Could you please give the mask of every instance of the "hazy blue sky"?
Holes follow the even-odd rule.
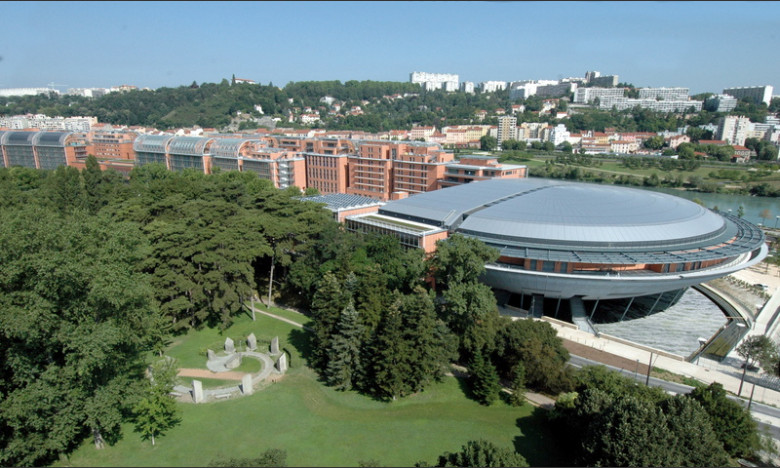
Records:
[[[70,87],[108,87],[125,84],[154,88],[220,81],[233,76],[282,86],[291,81],[340,80],[408,81],[411,71],[458,74],[461,81],[552,79],[584,75],[589,69],[619,76],[620,80],[639,86],[689,87],[692,93],[722,91],[723,87],[773,85],[780,95],[780,2],[372,2],[4,2],[0,2],[3,24],[0,36],[0,87],[42,87],[54,81],[62,91]]]

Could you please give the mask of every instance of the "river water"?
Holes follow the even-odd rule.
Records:
[[[688,288],[675,304],[662,311],[643,317],[628,320],[594,324],[599,332],[615,336],[640,344],[675,354],[686,358],[699,348],[699,338],[710,339],[727,321],[724,312],[708,298],[693,288]],[[689,200],[699,199],[705,207],[737,215],[740,205],[745,210],[742,218],[757,225],[762,224],[768,227],[780,227],[780,198],[776,198],[694,192],[663,188],[655,188],[650,190],[671,194]],[[769,218],[760,218],[763,210],[769,210]],[[601,306],[596,315],[603,313]]]
[[[716,208],[722,212],[727,212],[731,209],[731,214],[736,215],[740,206],[744,208],[743,220],[744,219],[756,225],[760,224],[770,227],[780,227],[780,198],[758,197],[743,195],[734,195],[686,191],[667,188],[655,188],[651,190],[669,194],[690,200],[696,199],[701,200],[704,206],[711,209]],[[761,218],[761,215],[764,210],[768,210],[770,217],[765,219]]]
[[[596,323],[595,327],[599,332],[614,336],[671,353],[686,358],[699,348],[699,338],[709,339],[717,332],[719,328],[727,323],[726,316],[721,309],[704,295],[693,288],[688,288],[675,304],[662,311],[654,313],[645,317],[609,323]]]

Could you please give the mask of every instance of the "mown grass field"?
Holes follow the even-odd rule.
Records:
[[[198,355],[199,350],[223,341],[227,335],[236,340],[254,331],[260,346],[279,335],[280,345],[292,354],[291,368],[283,379],[249,396],[231,400],[197,405],[180,403],[182,422],[157,439],[155,447],[140,438],[129,423],[123,427],[123,439],[113,446],[97,451],[88,440],[66,460],[60,460],[55,466],[207,466],[213,459],[233,457],[258,457],[266,448],[286,449],[288,466],[358,466],[360,461],[375,460],[385,466],[411,466],[420,461],[435,463],[439,455],[446,451],[456,452],[469,440],[484,438],[496,444],[519,451],[532,466],[561,466],[567,462],[552,442],[544,411],[527,404],[519,409],[500,401],[487,408],[468,398],[466,385],[459,379],[448,377],[418,394],[393,402],[384,402],[352,392],[340,392],[321,384],[312,370],[304,366],[308,343],[304,331],[286,323],[258,314],[256,322],[244,315],[223,335],[209,329],[189,333],[172,344],[168,353],[191,367],[205,368],[206,354]],[[286,312],[292,319],[297,314]]]

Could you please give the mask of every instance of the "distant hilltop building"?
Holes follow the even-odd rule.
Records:
[[[768,105],[770,104],[773,92],[773,86],[766,85],[768,86],[744,87],[727,88],[723,90],[723,94],[729,95],[739,99],[751,98]]]
[[[410,75],[410,82],[412,83],[421,84],[425,90],[432,90],[443,89],[448,92],[457,91],[459,88],[459,76],[456,74],[444,74],[421,72],[412,72]]]
[[[110,88],[111,92],[125,92],[139,89],[136,87],[138,86],[124,84],[122,85]]]
[[[89,132],[92,126],[98,123],[97,117],[51,117],[41,114],[27,114],[29,115],[5,116],[0,117],[0,127],[13,130],[34,129],[54,131]]]
[[[687,100],[689,97],[689,88],[665,88],[643,88],[639,89],[639,99],[675,100]]]
[[[495,92],[497,91],[506,89],[509,84],[505,81],[486,81],[480,83],[480,88],[483,93],[491,92]]]
[[[620,98],[624,97],[625,91],[623,88],[611,88],[592,87],[588,88],[578,88],[575,92],[574,99],[574,103],[583,104],[589,104],[594,103],[596,99],[602,100],[607,99]]]
[[[585,75],[585,82],[590,85],[594,86],[609,87],[614,87],[618,85],[619,79],[619,75],[609,75],[601,76],[600,72],[596,71],[588,71]]]
[[[39,87],[41,88],[12,88],[0,89],[0,97],[28,96],[32,95],[45,94],[51,93],[60,94],[58,90],[51,88]]]
[[[96,98],[101,97],[111,92],[111,90],[106,88],[71,88],[64,94],[69,95],[76,95],[85,97]]]
[[[736,108],[738,101],[738,99],[732,96],[725,94],[719,94],[709,97],[705,102],[705,109],[709,111],[718,112],[729,112]]]
[[[620,97],[614,98],[606,98],[600,99],[599,106],[600,109],[615,109],[619,111],[638,107],[658,112],[685,112],[692,108],[696,112],[701,112],[703,105],[703,101],[683,99],[658,100],[654,98],[650,99],[636,99]]]

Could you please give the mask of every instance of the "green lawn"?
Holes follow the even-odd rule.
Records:
[[[206,466],[213,458],[240,457],[255,457],[268,448],[286,448],[289,466],[356,466],[360,460],[376,459],[384,466],[410,466],[421,459],[432,463],[443,451],[457,451],[467,440],[483,438],[520,451],[533,466],[562,465],[545,429],[543,411],[528,405],[518,409],[499,402],[487,408],[465,397],[457,379],[449,378],[421,393],[393,403],[382,403],[354,393],[339,392],[319,384],[310,370],[299,369],[290,373],[284,380],[250,396],[227,401],[199,405],[181,404],[183,422],[158,440],[154,448],[149,441],[142,441],[129,425],[124,427],[124,438],[114,446],[98,451],[88,441],[66,460],[56,466]]]
[[[62,460],[54,466],[205,466],[214,458],[255,457],[268,448],[286,449],[288,466],[357,466],[359,461],[375,459],[385,466],[411,466],[422,459],[433,464],[444,451],[456,451],[469,440],[483,438],[520,452],[532,466],[560,466],[566,462],[552,442],[546,423],[544,411],[527,405],[518,409],[501,402],[485,407],[466,397],[463,382],[450,376],[422,392],[392,403],[383,402],[352,392],[340,392],[321,384],[312,370],[304,366],[301,358],[307,351],[308,342],[302,335],[303,331],[281,321],[258,315],[257,321],[243,317],[223,335],[208,329],[190,333],[172,345],[169,354],[193,367],[205,367],[205,356],[192,359],[190,354],[213,343],[224,342],[224,336],[242,337],[253,331],[260,341],[279,335],[280,347],[286,347],[292,355],[293,366],[282,380],[246,397],[200,405],[180,403],[183,422],[158,439],[156,447],[142,440],[129,424],[123,427],[123,439],[113,446],[98,451],[88,440],[66,460]]]

